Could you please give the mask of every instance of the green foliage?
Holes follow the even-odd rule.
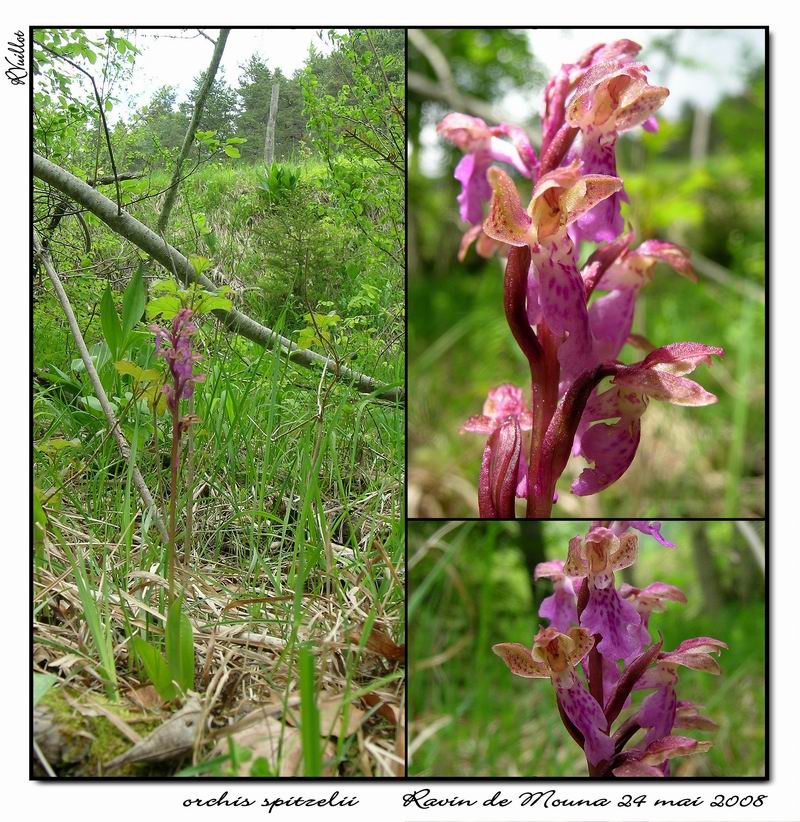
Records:
[[[236,146],[246,142],[245,138],[238,137],[216,138],[216,130],[202,131],[195,131],[195,138],[199,144],[205,147],[210,154],[214,154],[220,150],[229,158],[236,159],[241,156],[239,149]]]
[[[338,315],[333,313],[325,314],[314,313],[305,313],[304,318],[308,324],[298,333],[297,344],[302,348],[311,348],[317,345],[322,348],[332,341],[332,331],[341,319]]]
[[[179,288],[175,280],[162,280],[153,285],[153,291],[162,294],[148,301],[145,311],[148,319],[170,320],[183,308],[190,308],[195,315],[202,316],[217,310],[230,310],[233,302],[224,295],[231,290],[224,285],[215,292],[208,292],[198,285],[192,284],[185,288]],[[198,274],[208,269],[212,264],[208,259],[200,256],[191,256],[190,261]]]
[[[304,777],[319,777],[322,773],[322,757],[320,731],[320,717],[317,701],[314,654],[308,646],[304,645],[300,650],[299,655],[300,712],[300,727],[302,743],[304,768],[303,773]]]
[[[117,698],[117,676],[113,640],[113,632],[108,610],[107,590],[100,591],[100,598],[95,599],[95,590],[89,583],[89,579],[83,557],[74,554],[67,549],[60,534],[56,534],[69,559],[87,627],[100,661],[99,672],[103,680],[109,697]]]
[[[237,93],[239,100],[239,112],[236,119],[236,132],[249,140],[242,150],[243,157],[250,162],[263,161],[266,126],[268,119],[273,84],[278,83],[280,87],[274,146],[275,158],[283,160],[293,156],[306,135],[306,118],[303,112],[303,94],[297,77],[286,78],[278,67],[272,72],[263,58],[258,54],[253,54],[242,68]]]
[[[171,701],[176,697],[177,693],[168,664],[162,653],[155,647],[139,636],[135,636],[130,638],[130,645],[143,667],[148,680],[153,684],[163,701]]]
[[[320,72],[313,62],[305,69],[302,81],[309,132],[315,147],[329,168],[326,186],[336,198],[338,207],[349,212],[354,223],[376,249],[399,266],[403,263],[405,204],[405,89],[400,74],[404,56],[404,44],[401,37],[388,39],[383,51],[374,46],[371,30],[354,30],[348,34],[333,32],[329,35],[335,49],[328,60],[345,80],[334,95],[330,90],[327,72]]]
[[[40,702],[42,698],[53,685],[58,681],[58,677],[48,674],[34,673],[33,678],[33,704],[34,708]]]
[[[344,361],[393,385],[403,382],[403,269],[373,247],[353,220],[350,204],[380,222],[385,215],[351,197],[351,204],[331,192],[328,166],[310,146],[291,141],[275,152],[290,182],[272,203],[263,190],[260,157],[265,120],[248,143],[235,109],[224,128],[207,122],[186,169],[166,239],[186,255],[196,271],[228,285],[213,293],[200,287],[182,288],[168,271],[141,268],[145,319],[166,325],[183,304],[197,312],[206,379],[194,394],[194,489],[179,481],[177,544],[183,544],[183,514],[194,501],[188,569],[202,567],[225,599],[277,597],[275,606],[232,609],[225,622],[244,621],[287,638],[287,646],[265,678],[257,659],[248,656],[244,687],[288,699],[298,684],[299,636],[307,631],[306,597],[332,596],[345,614],[348,589],[357,581],[364,619],[391,623],[396,640],[402,641],[403,594],[372,547],[378,538],[395,568],[401,568],[405,551],[402,522],[404,417],[398,410],[355,395],[351,386],[328,381],[323,416],[318,405],[319,370],[308,372],[275,351],[230,333],[210,312],[235,306],[294,340],[315,314],[329,339],[310,340],[309,345],[336,345]],[[89,691],[109,682],[103,660],[125,674],[125,685],[150,682],[167,702],[194,685],[190,625],[206,625],[208,616],[202,601],[188,597],[178,609],[166,609],[160,586],[133,582],[137,575],[165,574],[165,550],[131,482],[134,465],[140,470],[160,510],[164,512],[170,466],[164,456],[171,427],[160,411],[163,363],[155,357],[152,334],[130,318],[142,319],[141,301],[120,286],[137,277],[142,254],[91,214],[83,213],[92,246],[87,252],[79,219],[68,212],[48,239],[57,270],[68,273],[64,283],[102,383],[133,449],[126,464],[100,410],[61,310],[45,278],[38,277],[34,310],[34,453],[37,493],[33,509],[37,572],[74,586],[72,566],[50,532],[63,520],[70,523],[68,550],[83,558],[86,599],[70,626],[88,626],[93,600],[98,606],[91,628],[69,639],[81,656],[70,675],[75,686]],[[154,227],[188,118],[173,90],[166,86],[143,107],[116,120],[111,135],[119,170],[141,172],[141,179],[120,182],[123,210]],[[66,139],[45,131],[65,110],[58,104],[36,116],[37,147],[86,180],[95,174],[96,110]],[[272,776],[276,765],[233,744],[224,757],[202,752],[200,763],[182,774],[233,775],[248,769],[253,776]],[[387,683],[361,666],[370,656],[344,649],[348,680],[370,689]],[[331,767],[346,775],[361,773],[364,750],[354,756],[354,741],[339,740]],[[35,183],[36,225],[49,225],[56,195]],[[37,600],[37,624],[65,623],[54,595]],[[345,545],[352,558],[327,564],[325,545]],[[290,110],[290,86],[282,87],[277,146],[281,146],[281,117]],[[310,746],[309,772],[322,772]],[[185,450],[180,457],[181,477],[190,461]],[[243,155],[230,163],[225,146]],[[303,109],[298,83],[296,112]],[[154,609],[167,619],[150,621]],[[170,763],[155,768],[170,773]]]
[[[300,176],[297,170],[291,166],[273,161],[269,169],[262,169],[258,190],[263,193],[266,200],[270,205],[296,191],[300,180]]]
[[[142,267],[141,263],[129,282],[123,295],[121,321],[116,309],[110,285],[106,286],[101,302],[100,311],[101,325],[110,356],[114,359],[120,359],[126,354],[133,340],[133,332],[135,327],[141,319],[144,312],[146,298],[142,274]]]
[[[177,599],[168,607],[165,635],[165,654],[152,644],[140,636],[133,636],[130,641],[131,646],[145,670],[147,677],[165,701],[170,701],[192,689],[194,685],[194,651],[192,625],[184,612],[181,599]]]
[[[236,94],[227,84],[224,73],[224,69],[219,67],[207,96],[199,124],[199,128],[206,132],[213,132],[222,143],[234,135],[234,127],[236,107]],[[188,119],[192,116],[201,87],[205,81],[206,71],[204,70],[195,77],[193,86],[186,99],[179,104],[179,112]]]
[[[169,606],[166,625],[166,656],[169,673],[172,681],[176,683],[181,691],[186,692],[194,687],[194,657],[193,634],[191,623],[182,608],[182,599],[177,599]]]

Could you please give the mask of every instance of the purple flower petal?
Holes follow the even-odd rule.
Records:
[[[640,421],[638,417],[631,420],[621,419],[613,424],[597,423],[582,435],[580,443],[581,453],[587,461],[594,462],[595,468],[585,468],[572,485],[572,492],[580,497],[596,493],[609,486],[623,475],[633,461],[640,439]]]
[[[633,321],[636,292],[630,289],[612,291],[605,295],[594,300],[588,310],[590,328],[594,341],[594,356],[597,363],[612,361],[617,359],[631,331]]]
[[[648,732],[641,745],[644,749],[653,742],[671,733],[675,722],[677,706],[677,700],[674,688],[670,686],[666,686],[659,689],[645,698],[642,703],[637,716],[637,721],[643,728],[647,728]]]
[[[548,619],[553,626],[563,633],[567,633],[571,627],[578,624],[577,606],[575,592],[571,580],[567,577],[562,577],[555,582],[555,589],[553,594],[542,601],[538,613],[540,617]]]
[[[584,749],[587,759],[592,765],[596,765],[611,758],[614,752],[614,743],[606,731],[607,723],[605,716],[601,707],[591,695],[576,679],[570,687],[557,689],[557,696],[565,713],[584,737]]]
[[[491,163],[491,156],[485,152],[465,154],[455,169],[454,176],[461,184],[461,192],[457,198],[460,208],[461,219],[474,225],[481,224],[484,218],[483,206],[491,197],[491,188],[487,179],[486,173]]]
[[[581,615],[580,625],[593,635],[599,634],[602,638],[597,647],[601,654],[613,661],[630,658],[641,650],[641,640],[640,633],[641,617],[633,606],[621,597],[615,588],[609,587],[604,589],[590,588],[588,604]]]
[[[558,358],[563,368],[571,374],[581,374],[591,366],[592,347],[585,291],[582,279],[574,261],[574,249],[566,234],[555,241],[548,241],[532,248],[532,263],[536,270],[539,289],[539,301],[544,319],[552,330],[557,334],[569,333],[569,338],[559,347]]]

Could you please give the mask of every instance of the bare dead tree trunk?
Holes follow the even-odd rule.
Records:
[[[172,275],[175,271],[183,284],[197,283],[210,292],[216,292],[215,284],[203,274],[198,275],[189,261],[183,254],[125,211],[118,214],[116,204],[70,173],[34,152],[31,170],[35,176],[57,189],[94,214],[118,234],[135,244],[161,265]],[[324,366],[329,373],[338,375],[342,382],[353,385],[359,393],[374,394],[376,399],[405,404],[405,393],[402,387],[388,387],[371,377],[351,369],[313,351],[300,348],[293,341],[262,325],[237,309],[213,311],[214,315],[229,329],[261,345],[278,348],[293,362],[304,367]]]
[[[265,144],[264,157],[265,165],[269,168],[272,164],[274,156],[275,131],[278,107],[279,91],[279,83],[275,82],[272,87],[271,92],[271,100],[265,139]]]
[[[184,138],[173,175],[157,225],[157,234],[163,234],[169,221],[169,217],[177,195],[182,167],[190,151],[206,100],[215,78],[222,56],[230,29],[221,29],[219,34],[208,70],[195,104],[195,108]]]
[[[709,144],[711,117],[710,111],[702,106],[696,106],[694,112],[690,145],[690,164],[694,167],[703,165],[707,159]]]

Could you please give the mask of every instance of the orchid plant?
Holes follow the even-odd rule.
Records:
[[[479,481],[479,512],[482,517],[514,517],[516,498],[526,498],[528,517],[549,517],[556,495],[555,486],[572,453],[590,463],[571,485],[574,495],[594,495],[618,480],[632,463],[640,441],[641,418],[651,399],[698,407],[715,402],[717,398],[684,375],[724,352],[721,348],[694,342],[678,342],[658,347],[631,333],[636,298],[660,261],[691,280],[696,280],[687,249],[655,238],[636,244],[632,231],[626,233],[620,203],[628,199],[616,167],[615,149],[619,133],[636,128],[657,129],[654,114],[668,96],[668,89],[648,84],[646,66],[634,60],[641,47],[628,39],[589,48],[576,63],[563,65],[545,88],[539,156],[522,128],[507,124],[490,126],[477,116],[449,113],[437,126],[438,133],[465,152],[454,173],[462,188],[458,200],[461,218],[470,225],[461,242],[460,260],[474,242],[478,255],[505,255],[504,310],[511,332],[528,361],[531,380],[529,407],[522,389],[506,384],[491,390],[481,415],[469,418],[461,430],[487,435]],[[647,353],[641,361],[627,366],[618,359],[626,342]],[[522,178],[532,195],[524,208],[511,172]],[[582,243],[596,244],[581,268]]]
[[[172,419],[171,478],[170,490],[167,557],[168,567],[168,599],[171,604],[175,598],[174,585],[176,516],[178,488],[178,471],[180,444],[183,434],[197,418],[192,414],[180,415],[181,400],[193,397],[195,383],[201,382],[206,375],[194,372],[194,363],[201,359],[201,354],[193,353],[191,338],[198,328],[193,320],[193,311],[189,308],[181,308],[174,316],[168,330],[158,325],[151,325],[150,330],[155,334],[155,352],[165,359],[168,365],[171,382],[167,381],[162,387]]]
[[[672,651],[663,651],[663,639],[654,640],[649,625],[651,613],[665,610],[667,601],[686,603],[686,597],[678,587],[656,581],[641,589],[615,582],[615,572],[634,565],[639,551],[636,530],[650,536],[670,550],[676,547],[661,535],[659,524],[642,521],[594,522],[585,536],[577,536],[569,542],[566,560],[553,560],[536,565],[535,579],[552,579],[555,592],[541,603],[538,615],[550,624],[539,628],[531,647],[518,643],[501,643],[492,647],[515,676],[550,679],[561,720],[571,737],[584,751],[590,777],[669,777],[671,758],[706,751],[712,743],[674,733],[676,729],[714,730],[717,724],[700,713],[701,706],[677,698],[676,687],[680,667],[716,674],[721,672],[715,656],[728,645],[709,636],[685,639]],[[631,708],[633,690],[651,691],[616,728],[612,727],[624,709]]]

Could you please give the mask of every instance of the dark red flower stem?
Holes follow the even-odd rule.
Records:
[[[531,499],[532,478],[537,475],[542,443],[558,400],[559,365],[557,356],[558,342],[543,322],[537,328],[539,336],[530,325],[527,312],[527,288],[531,257],[529,246],[511,248],[507,261],[504,284],[504,305],[506,317],[513,336],[528,360],[532,386],[532,427],[529,460],[528,507],[527,516],[549,517],[553,500],[540,500],[534,505]]]
[[[530,518],[549,518],[553,503],[553,494],[538,486],[537,479],[541,471],[541,462],[545,438],[557,406],[560,372],[560,367],[557,355],[559,342],[545,323],[540,323],[537,327],[542,353],[539,368],[532,375],[533,422],[528,470],[528,497],[526,515]]]
[[[531,252],[528,246],[513,247],[509,253],[506,266],[504,282],[504,307],[507,320],[513,336],[527,358],[532,372],[539,364],[543,355],[540,343],[528,320],[526,306],[528,273],[530,268]]]
[[[594,644],[589,654],[588,673],[589,689],[591,694],[602,708],[604,704],[602,668],[602,658],[596,646],[601,639],[599,634],[593,635]],[[589,601],[590,592],[588,579],[584,579],[578,594],[577,606],[578,623]]]
[[[592,694],[597,700],[598,696],[592,682],[599,679],[599,705],[603,706],[602,697],[602,662],[600,654],[596,650],[596,644],[598,640],[598,635],[594,635],[595,644],[590,652],[589,663],[589,687]],[[590,593],[588,579],[583,579],[577,597],[577,615],[579,624],[583,612],[588,604]],[[604,761],[594,766],[587,760],[588,773],[590,777],[608,776],[609,763]],[[593,673],[593,666],[596,671]],[[562,713],[562,722],[564,718]]]
[[[176,514],[177,500],[179,447],[181,435],[181,427],[179,415],[179,400],[175,400],[172,412],[172,426],[171,477],[169,512],[167,558],[168,568],[167,572],[168,592],[168,604],[171,605],[174,600],[175,550]]]
[[[613,739],[615,747],[615,753],[619,754],[625,746],[641,727],[638,722],[638,713],[625,721],[614,734]]]

